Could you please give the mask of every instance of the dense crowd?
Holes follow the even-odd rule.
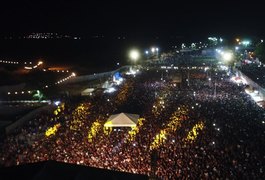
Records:
[[[262,87],[265,87],[265,66],[262,64],[252,63],[250,64],[246,64],[241,66],[240,69],[242,72],[252,80],[258,84]]]
[[[0,162],[3,166],[9,166],[48,160],[52,160],[85,165],[114,170],[151,175],[163,179],[174,179],[178,178],[197,179],[237,178],[248,179],[264,179],[265,155],[264,151],[265,146],[264,110],[257,106],[244,91],[244,87],[233,83],[225,72],[217,70],[211,73],[211,82],[204,71],[193,72],[197,75],[191,75],[188,85],[184,79],[180,86],[175,86],[165,78],[165,82],[161,80],[161,70],[145,70],[135,77],[128,77],[115,93],[99,96],[89,97],[79,102],[65,102],[65,105],[58,114],[42,114],[30,121],[24,126],[5,138],[5,142],[1,145]],[[104,124],[111,114],[115,114],[121,112],[140,114],[141,119],[136,128],[104,128]],[[44,134],[48,129],[55,130],[48,136]],[[183,72],[183,80],[187,75]]]

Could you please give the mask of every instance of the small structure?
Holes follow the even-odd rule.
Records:
[[[86,89],[81,92],[81,96],[87,96],[91,94],[89,93],[91,93],[96,89],[92,88],[88,88]]]
[[[104,127],[132,127],[136,126],[139,118],[139,115],[137,114],[121,113],[119,114],[111,115],[110,117],[104,125]]]

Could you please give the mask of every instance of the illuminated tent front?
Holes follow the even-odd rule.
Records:
[[[81,96],[87,96],[91,94],[89,93],[91,93],[96,89],[92,88],[88,88],[86,89],[81,92]]]
[[[131,127],[136,126],[137,123],[139,118],[139,115],[135,114],[124,113],[120,113],[120,114],[111,115],[110,117],[104,125],[104,127]]]

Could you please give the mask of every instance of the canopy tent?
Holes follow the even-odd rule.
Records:
[[[91,93],[96,89],[92,88],[88,88],[86,89],[81,92],[81,96],[87,96],[91,94],[89,93]]]
[[[104,125],[104,127],[131,127],[136,126],[137,123],[139,118],[139,115],[135,114],[124,113],[120,113],[120,114],[111,115],[110,117]]]

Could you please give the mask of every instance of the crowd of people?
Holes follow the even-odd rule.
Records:
[[[117,88],[117,92],[95,96],[88,97],[78,102],[66,101],[63,109],[57,114],[42,114],[30,121],[12,134],[8,135],[1,146],[0,163],[4,166],[9,166],[48,160],[53,160],[133,173],[144,174],[164,179],[186,178],[191,179],[221,179],[228,178],[261,179],[265,178],[264,168],[265,146],[264,110],[257,105],[244,91],[244,87],[233,83],[225,72],[217,69],[212,70],[210,83],[207,72],[194,70],[195,75],[190,75],[189,84],[185,80],[177,87],[164,77],[165,81],[161,81],[161,69],[149,69],[143,71],[135,77],[126,77],[124,82]],[[127,128],[104,128],[104,124],[111,114],[115,114],[121,112],[139,114],[141,118],[137,129]],[[52,135],[46,136],[45,133],[50,127],[57,128]],[[183,79],[188,75],[183,70]]]
[[[262,87],[265,87],[265,66],[263,64],[257,63],[253,63],[249,64],[246,64],[239,67],[242,72],[251,79]]]

